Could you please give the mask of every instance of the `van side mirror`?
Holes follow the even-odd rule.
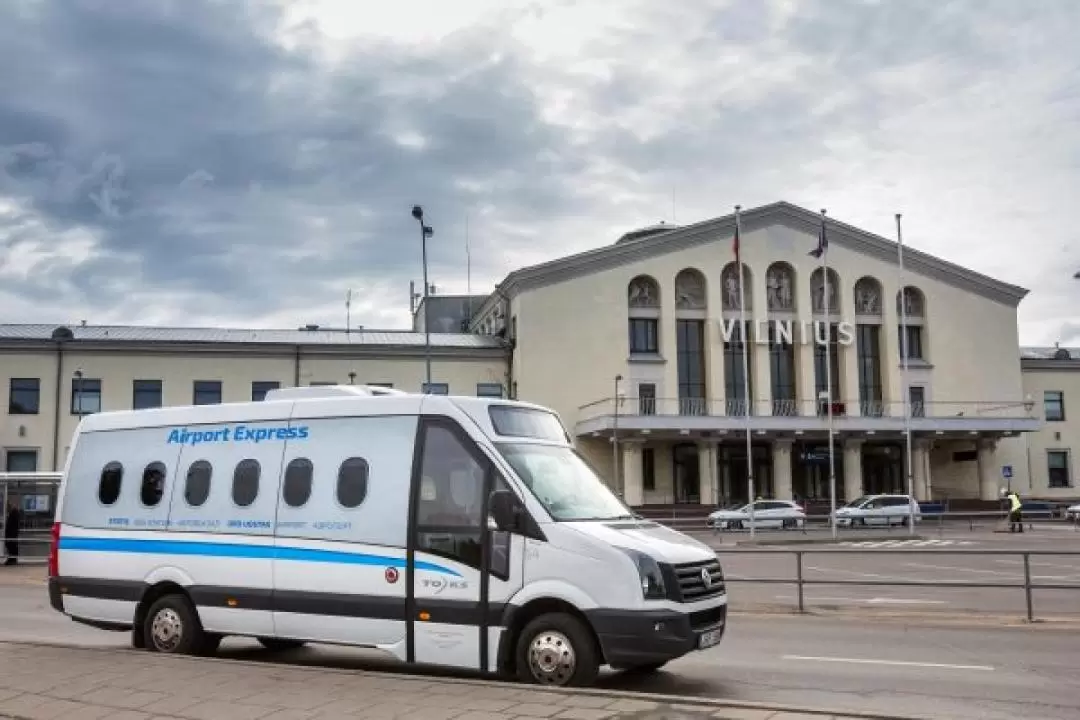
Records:
[[[510,490],[497,490],[490,495],[490,512],[499,530],[511,532],[519,529],[520,515],[520,509],[517,498]]]

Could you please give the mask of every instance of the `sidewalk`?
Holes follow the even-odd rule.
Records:
[[[0,642],[0,717],[24,720],[321,720],[360,718],[371,720],[534,720],[541,718],[588,720],[796,720],[800,718],[851,720],[859,716],[793,713],[756,706],[737,707],[693,698],[672,699],[595,690],[581,691],[546,690],[507,683],[257,663],[237,660],[178,657],[135,651],[102,650]]]

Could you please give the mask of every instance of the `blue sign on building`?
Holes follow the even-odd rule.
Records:
[[[1002,468],[1002,474],[1003,478],[1007,479],[1011,479],[1013,476],[1013,469],[1011,465],[1003,465]]]

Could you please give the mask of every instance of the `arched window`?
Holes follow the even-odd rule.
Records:
[[[675,292],[676,310],[705,310],[707,306],[707,289],[705,277],[698,269],[688,268],[678,273],[675,278]]]
[[[796,311],[795,279],[795,269],[787,262],[779,261],[770,265],[766,272],[767,308],[769,312],[779,312],[792,313]]]
[[[826,306],[826,296],[823,269],[819,267],[812,272],[810,281],[811,301],[812,313],[817,314],[824,314]],[[828,268],[828,315],[841,315],[840,298],[840,277],[833,268]]]
[[[865,276],[857,281],[854,288],[854,295],[855,315],[878,317],[882,316],[882,285],[875,277]]]
[[[742,268],[742,291],[740,295],[739,278],[735,263],[730,261],[724,268],[721,275],[722,289],[722,307],[724,311],[737,311],[744,307],[747,311],[752,310],[752,299],[753,295],[752,276],[750,269],[743,263]]]
[[[901,315],[901,311],[905,312],[909,320],[921,320],[925,318],[925,297],[921,290],[912,286],[906,286],[903,293],[904,303],[903,309],[901,306],[901,293],[897,293],[896,307],[898,316]]]
[[[649,275],[641,275],[632,279],[628,285],[628,338],[630,355],[658,355],[660,351],[659,344],[660,289],[657,281]]]

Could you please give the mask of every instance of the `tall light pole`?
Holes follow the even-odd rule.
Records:
[[[901,382],[904,404],[904,431],[906,439],[906,488],[909,498],[916,501],[915,496],[913,472],[913,443],[911,423],[911,391],[909,385],[909,356],[907,318],[907,303],[908,295],[905,283],[905,271],[901,222],[902,214],[896,213],[898,265],[898,283],[900,287],[900,328],[902,361],[901,366]],[[909,509],[907,523],[910,535],[914,535],[914,507],[909,500]]]
[[[430,314],[427,250],[427,239],[434,235],[431,227],[425,224],[423,210],[420,205],[414,205],[412,209],[412,216],[419,222],[421,229],[423,280],[424,325],[425,339],[425,351],[426,391],[431,392],[432,377],[431,372],[430,336],[430,324],[429,320]]]

